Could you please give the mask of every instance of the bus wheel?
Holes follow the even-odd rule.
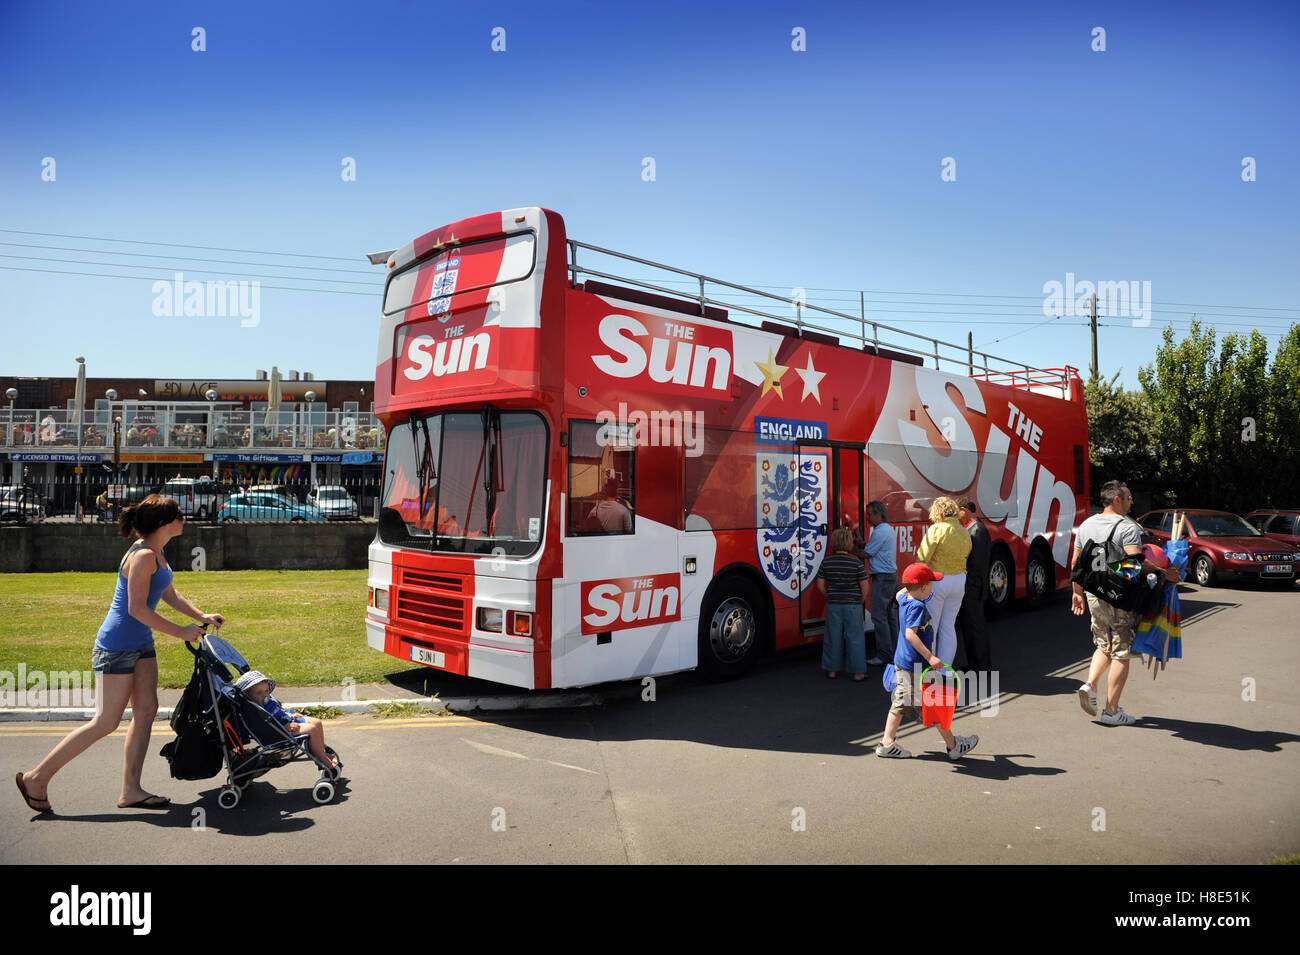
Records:
[[[1054,572],[1050,562],[1051,558],[1041,547],[1035,546],[1031,550],[1028,558],[1026,572],[1026,597],[1030,606],[1037,606],[1042,604],[1052,592],[1054,583]]]
[[[991,554],[988,575],[989,596],[988,602],[995,613],[1002,613],[1009,609],[1013,596],[1014,563],[1005,548],[997,547]]]
[[[765,629],[763,622],[766,610],[759,592],[750,582],[737,577],[722,581],[709,592],[700,619],[698,659],[700,668],[710,680],[724,680],[741,676],[750,669],[761,651]]]

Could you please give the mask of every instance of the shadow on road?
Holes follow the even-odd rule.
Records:
[[[1168,731],[1174,738],[1205,745],[1242,751],[1281,752],[1283,743],[1300,741],[1300,735],[1266,730],[1248,730],[1235,726],[1213,723],[1202,723],[1158,717],[1144,717],[1135,722],[1134,727]]]
[[[870,668],[867,681],[826,680],[820,668],[820,645],[766,656],[746,679],[714,685],[695,672],[656,678],[651,689],[638,680],[593,687],[604,699],[603,707],[531,713],[475,713],[475,719],[504,724],[527,723],[530,732],[561,738],[631,741],[642,739],[677,740],[742,750],[839,755],[870,755],[883,730],[890,700],[880,683],[881,668]],[[1059,696],[1063,711],[1077,716],[1076,688],[1085,675],[1093,649],[1089,617],[1072,615],[1068,592],[1061,592],[1037,608],[1021,608],[989,623],[992,653],[997,672],[997,707],[1015,706],[1021,696]],[[997,753],[996,719],[979,718],[977,706],[958,711],[961,734],[979,733],[989,750],[958,764],[962,772],[994,780],[1065,772],[1058,767],[1023,765],[1017,761],[1035,756]],[[1175,737],[1228,748],[1274,751],[1300,736],[1149,717],[1137,725],[1171,731]],[[500,695],[516,692],[496,684],[420,668],[391,675],[393,682],[445,696]],[[1217,589],[1182,587],[1184,615],[1198,621],[1218,611],[1242,606],[1240,600]],[[921,758],[945,759],[936,733],[905,721],[899,738]]]
[[[336,785],[336,796],[329,805],[318,805],[313,801],[310,788],[295,788],[281,793],[269,782],[253,782],[248,785],[238,805],[232,810],[221,809],[217,803],[218,784],[201,792],[193,803],[173,803],[165,810],[119,810],[107,813],[69,815],[59,813],[32,815],[31,820],[37,822],[144,823],[160,829],[182,829],[194,827],[197,819],[206,828],[229,835],[252,836],[305,831],[316,824],[314,819],[293,814],[330,808],[348,799],[348,781],[344,777]],[[201,816],[194,815],[197,808],[203,811]]]

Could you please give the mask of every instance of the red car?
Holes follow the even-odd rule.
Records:
[[[1292,509],[1270,509],[1266,508],[1253,511],[1246,515],[1246,520],[1267,536],[1283,541],[1300,548],[1300,510]]]
[[[1232,576],[1277,582],[1290,587],[1300,570],[1300,548],[1264,535],[1240,517],[1228,512],[1203,509],[1163,509],[1149,512],[1140,519],[1144,541],[1163,546],[1169,541],[1175,514],[1181,512],[1188,518],[1182,535],[1189,540],[1188,579],[1202,586],[1212,586],[1220,576]]]

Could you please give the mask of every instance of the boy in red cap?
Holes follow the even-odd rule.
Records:
[[[906,638],[899,640],[894,658],[895,675],[897,679],[882,741],[876,748],[876,756],[886,758],[909,758],[912,754],[897,744],[896,735],[906,712],[918,705],[919,672],[925,665],[937,669],[943,662],[934,652],[935,632],[927,606],[932,590],[932,582],[944,576],[920,562],[909,565],[904,571],[901,578],[904,588],[898,592],[900,631]],[[935,726],[944,738],[950,760],[956,761],[974,749],[980,738],[976,735],[956,736],[936,722]]]

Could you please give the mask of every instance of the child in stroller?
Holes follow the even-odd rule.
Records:
[[[162,753],[170,762],[173,777],[187,779],[212,778],[225,766],[228,780],[218,794],[218,805],[227,810],[237,806],[247,785],[270,770],[308,758],[323,771],[311,790],[313,799],[322,805],[333,800],[342,762],[335,751],[324,744],[323,729],[304,723],[290,723],[292,731],[273,714],[287,716],[270,695],[275,682],[254,670],[234,646],[215,634],[205,633],[197,646],[186,644],[195,657],[195,671],[170,721],[178,739],[164,747]],[[274,705],[270,711],[263,706],[263,700]]]
[[[255,670],[250,670],[237,679],[234,686],[262,707],[293,735],[307,735],[309,742],[309,750],[317,763],[328,767],[337,775],[338,766],[329,748],[325,746],[322,720],[298,714],[290,715],[272,695],[276,685],[276,681]]]

